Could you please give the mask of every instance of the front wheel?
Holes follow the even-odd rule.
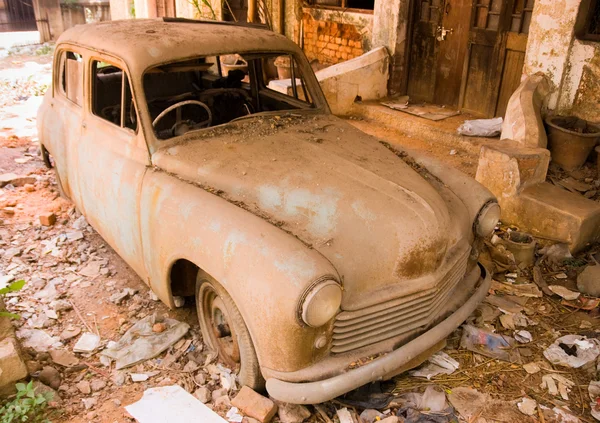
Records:
[[[196,301],[198,318],[204,342],[219,354],[219,359],[238,374],[239,383],[255,390],[263,390],[265,385],[256,354],[249,332],[238,309],[225,289],[217,282],[199,274],[196,283]]]

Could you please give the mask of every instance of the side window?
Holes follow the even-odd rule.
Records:
[[[304,79],[299,67],[294,58],[290,55],[282,55],[276,57],[264,58],[262,64],[264,85],[266,89],[278,92],[311,105],[314,104],[306,87]]]
[[[105,62],[93,60],[91,69],[92,71],[92,96],[91,101],[93,114],[118,126],[128,128],[135,131],[137,128],[137,117],[129,81],[125,72],[121,68]]]
[[[83,103],[83,60],[80,54],[70,51],[64,51],[61,53],[60,66],[60,93],[71,101],[81,107]]]

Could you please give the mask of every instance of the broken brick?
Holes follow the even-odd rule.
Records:
[[[247,386],[243,386],[239,393],[231,402],[231,404],[239,409],[243,414],[256,419],[263,423],[269,422],[274,416],[277,411],[277,405],[269,399],[257,393]]]
[[[46,226],[51,226],[55,224],[56,222],[56,216],[54,213],[48,212],[50,213],[44,213],[39,215],[39,220],[41,225]]]

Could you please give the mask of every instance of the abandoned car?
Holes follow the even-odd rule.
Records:
[[[288,39],[271,31],[242,25],[170,19],[103,22],[71,28],[58,40],[53,68],[53,83],[38,113],[39,138],[46,165],[55,167],[59,187],[97,231],[168,306],[174,307],[174,297],[194,297],[204,342],[218,352],[221,360],[236,369],[240,384],[267,391],[275,399],[293,403],[320,403],[375,380],[386,379],[418,364],[443,346],[446,337],[467,318],[486,295],[491,278],[477,258],[484,238],[490,236],[499,218],[499,207],[491,193],[469,177],[424,158],[417,159],[358,130],[340,118],[331,115],[323,93],[302,51]],[[291,88],[285,93],[269,87],[278,76],[291,78]]]

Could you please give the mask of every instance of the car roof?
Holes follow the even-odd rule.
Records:
[[[141,73],[148,68],[160,64],[193,57],[251,52],[300,52],[299,47],[283,36],[255,25],[212,21],[202,21],[172,18],[162,18],[158,19],[136,19],[109,21],[75,26],[64,32],[60,37],[57,44],[74,44],[113,55],[123,60],[132,72],[137,71]]]

